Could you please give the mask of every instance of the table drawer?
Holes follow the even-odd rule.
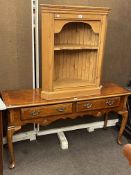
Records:
[[[101,99],[91,100],[79,102],[77,102],[76,111],[79,112],[91,110],[101,109],[108,108],[116,107],[120,105],[120,97],[115,97],[111,98]]]
[[[37,107],[23,108],[21,110],[21,119],[24,120],[38,118],[50,116],[59,115],[72,113],[72,103],[68,103],[64,104],[50,105],[49,105]]]

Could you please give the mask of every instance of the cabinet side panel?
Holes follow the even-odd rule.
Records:
[[[97,85],[100,86],[101,80],[102,67],[103,63],[103,59],[105,44],[106,35],[107,29],[107,16],[103,16],[102,20],[101,24],[102,22],[100,35],[99,48],[99,52],[97,64],[98,66],[97,67],[97,71],[96,69],[97,73]]]
[[[41,17],[42,23],[42,30],[41,28],[42,36],[42,90],[47,91],[51,91],[53,90],[53,86],[52,82],[53,78],[53,74],[54,58],[54,21],[53,14],[49,13],[42,13]]]

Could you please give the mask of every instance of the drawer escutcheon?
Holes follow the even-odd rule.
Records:
[[[106,100],[106,104],[109,106],[110,106],[114,105],[115,101],[116,100],[111,99],[107,99],[109,100]]]
[[[40,112],[35,110],[31,112],[31,116],[36,116],[40,114]]]

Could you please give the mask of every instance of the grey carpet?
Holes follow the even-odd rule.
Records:
[[[131,168],[128,167],[127,161],[122,154],[122,146],[120,146],[116,143],[117,131],[113,128],[108,128],[107,130],[99,129],[94,132],[89,133],[85,130],[80,130],[69,132],[65,132],[69,142],[69,150],[61,150],[60,148],[58,139],[56,135],[41,136],[35,141],[31,142],[27,140],[27,141],[18,142],[14,144],[15,153],[16,157],[16,168],[12,170],[8,170],[8,160],[7,147],[4,148],[4,175],[127,175],[131,174]],[[122,142],[127,143],[127,141],[124,137]]]

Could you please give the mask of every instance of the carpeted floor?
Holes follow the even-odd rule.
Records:
[[[69,132],[65,132],[69,142],[69,150],[61,150],[60,148],[58,139],[56,135],[41,136],[37,140],[32,142],[28,141],[18,142],[14,144],[16,159],[16,168],[12,170],[8,170],[8,162],[7,147],[4,148],[4,175],[127,175],[131,174],[131,170],[128,166],[127,160],[123,157],[122,152],[122,146],[120,146],[116,143],[117,131],[113,128],[108,128],[107,130],[99,129],[94,132],[89,133],[85,130],[80,130]],[[123,144],[127,143],[127,139],[123,138]]]

